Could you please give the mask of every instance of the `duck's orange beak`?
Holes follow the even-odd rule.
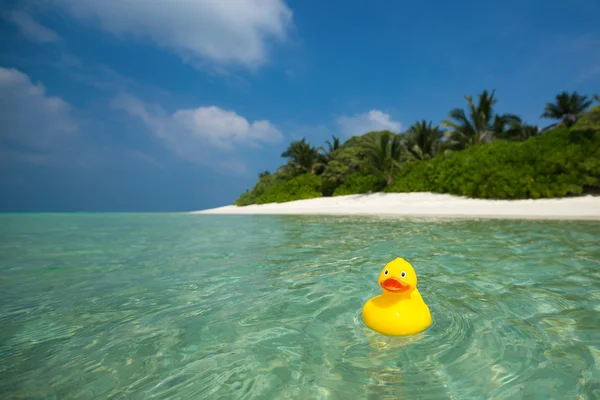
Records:
[[[386,290],[392,292],[402,292],[407,291],[410,287],[410,285],[394,277],[391,277],[381,282],[381,286]]]

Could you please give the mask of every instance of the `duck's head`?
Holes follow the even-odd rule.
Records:
[[[415,270],[408,262],[401,258],[396,258],[396,259],[388,263],[381,272],[378,279],[378,283],[383,290],[384,294],[409,294],[416,288],[417,282],[417,278]]]

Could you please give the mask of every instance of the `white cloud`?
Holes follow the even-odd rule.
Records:
[[[251,124],[244,118],[232,111],[224,110],[218,107],[212,106],[207,107],[201,107],[194,109],[185,109],[176,111],[172,117],[173,121],[178,125],[184,128],[194,137],[201,138],[207,140],[217,148],[226,149],[231,149],[235,143],[242,142],[253,143],[256,141],[272,142],[281,140],[282,135],[270,122],[265,120],[255,121]]]
[[[345,116],[345,115],[338,117],[336,122],[339,126],[342,133],[348,136],[361,135],[370,131],[389,130],[395,132],[399,132],[401,128],[401,122],[391,120],[390,114],[386,114],[379,110],[374,109],[366,113],[350,116]]]
[[[278,142],[283,139],[283,135],[271,122],[264,120],[250,122],[245,118],[230,110],[225,110],[215,106],[202,107],[178,110],[171,114],[166,113],[161,107],[148,105],[135,97],[125,94],[119,94],[112,102],[113,107],[124,110],[131,116],[138,118],[181,157],[190,160],[203,163],[229,165],[232,171],[241,171],[243,168],[239,161],[221,159],[225,152],[232,152],[238,145],[259,146],[259,142],[270,143]]]
[[[28,14],[22,11],[14,10],[7,15],[8,19],[19,28],[22,34],[30,40],[40,43],[44,43],[57,42],[61,40],[60,36],[52,30],[38,23]]]
[[[17,155],[23,155],[28,152],[37,154],[32,160],[41,160],[42,154],[47,154],[58,150],[65,146],[78,129],[78,125],[71,114],[71,106],[60,98],[47,95],[45,87],[40,83],[34,84],[27,75],[15,69],[0,67],[0,127],[0,145],[4,153],[11,152]]]
[[[250,67],[257,67],[267,63],[269,40],[285,40],[292,22],[292,13],[283,0],[127,0],[46,0],[66,8],[71,15],[87,23],[98,23],[103,30],[122,38],[128,36],[152,41],[160,46],[171,50],[187,61],[197,64],[203,64],[208,60],[220,65],[235,63]]]

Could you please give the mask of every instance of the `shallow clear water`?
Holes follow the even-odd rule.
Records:
[[[0,398],[63,399],[119,398],[376,399],[439,399],[600,398],[600,222],[529,221],[439,221],[337,217],[86,214],[57,215],[0,215]],[[427,331],[407,339],[383,337],[366,328],[359,317],[363,303],[380,292],[375,281],[383,265],[398,255],[412,263],[419,275],[419,290],[432,311],[433,323]]]

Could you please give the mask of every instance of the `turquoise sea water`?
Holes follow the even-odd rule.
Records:
[[[364,217],[224,216],[167,214],[0,215],[0,398],[5,399],[286,399],[555,399],[600,399],[600,223],[591,221],[391,220]],[[419,276],[419,290],[432,311],[433,325],[425,332],[407,339],[383,337],[366,328],[359,315],[365,301],[380,293],[375,280],[384,264],[399,255],[413,264]]]

